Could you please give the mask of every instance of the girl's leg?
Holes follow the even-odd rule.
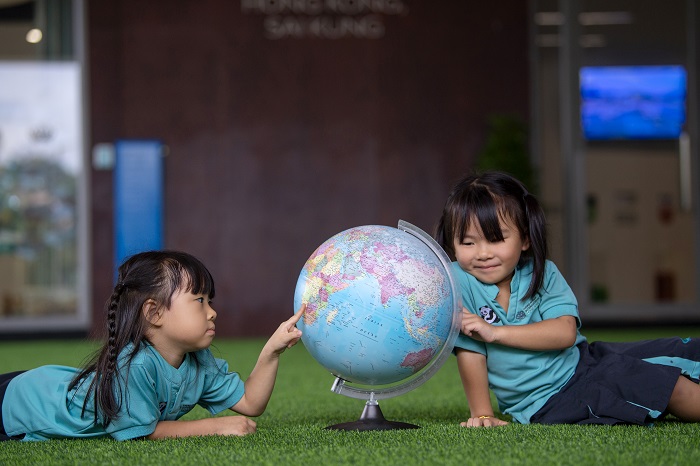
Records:
[[[651,363],[679,367],[684,375],[696,382],[700,379],[700,338],[687,338],[671,337],[659,339],[630,342],[603,342],[597,341],[590,344],[592,354],[616,353],[640,359]]]
[[[676,417],[684,421],[690,421],[695,422],[700,421],[700,386],[685,377],[680,376],[675,386],[668,404],[668,411]]]
[[[7,436],[2,419],[2,404],[4,399],[4,395],[7,387],[12,379],[25,371],[18,371],[14,372],[5,374],[0,374],[0,441],[13,440],[18,440],[22,437],[11,437]]]

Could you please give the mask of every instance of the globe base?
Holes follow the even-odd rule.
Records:
[[[326,427],[327,430],[361,431],[376,430],[411,429],[420,428],[416,425],[407,423],[386,420],[377,402],[373,400],[369,400],[366,404],[359,420],[351,422],[337,424]]]

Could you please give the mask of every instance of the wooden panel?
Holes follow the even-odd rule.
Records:
[[[92,143],[109,142],[118,138],[158,138],[170,148],[165,163],[165,246],[193,252],[208,264],[217,281],[218,331],[227,336],[267,335],[292,311],[293,291],[299,271],[311,252],[330,236],[349,227],[367,224],[395,225],[401,218],[431,232],[446,196],[455,179],[470,168],[485,137],[486,118],[493,113],[528,114],[527,2],[502,0],[483,3],[454,0],[443,2],[405,1],[406,15],[379,14],[385,34],[377,39],[266,38],[263,14],[241,12],[240,2],[225,0],[121,0],[103,0],[89,4]],[[112,253],[108,239],[109,181],[104,173],[96,173],[93,182],[93,275],[112,276],[104,256]],[[95,280],[93,301],[97,320],[110,291],[107,280]]]

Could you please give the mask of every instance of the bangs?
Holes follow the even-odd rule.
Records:
[[[198,260],[192,256],[186,255],[180,255],[180,256],[164,262],[164,265],[167,270],[172,291],[171,296],[177,289],[197,295],[201,294],[208,296],[209,299],[213,299],[215,295],[215,287],[213,277],[205,266]]]
[[[501,228],[501,220],[505,220],[509,216],[503,204],[495,201],[492,195],[486,187],[475,186],[473,190],[467,193],[464,199],[460,202],[456,202],[452,205],[461,207],[453,214],[453,228],[455,232],[454,237],[463,241],[470,227],[475,222],[482,232],[486,240],[490,242],[499,242],[504,240]]]
[[[214,281],[208,270],[202,266],[200,267],[195,264],[182,264],[183,268],[183,274],[181,282],[183,290],[184,290],[196,295],[202,294],[208,296],[209,299],[213,299],[215,295],[215,290]]]

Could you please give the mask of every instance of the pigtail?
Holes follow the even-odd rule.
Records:
[[[118,340],[117,327],[117,310],[121,296],[125,289],[125,285],[121,282],[116,285],[113,293],[110,299],[107,315],[107,328],[108,332],[106,345],[97,366],[95,380],[97,384],[95,391],[95,403],[107,421],[116,417],[119,411],[121,395],[121,385],[114,382],[118,375],[118,361],[119,353],[125,342],[122,345]],[[115,390],[117,395],[115,398]]]
[[[439,244],[452,260],[454,260],[454,247],[453,243],[454,239],[448,238],[449,234],[448,231],[450,230],[446,224],[446,215],[447,214],[443,213],[437,226],[434,236],[435,241]]]
[[[528,299],[536,295],[543,286],[545,273],[546,262],[548,255],[548,249],[546,235],[546,222],[543,210],[535,197],[526,191],[523,197],[524,210],[527,227],[526,237],[528,238],[530,245],[530,256],[533,262],[533,274],[529,288],[523,299]]]
[[[94,398],[94,409],[95,423],[99,422],[98,412],[104,417],[105,426],[119,413],[120,403],[116,400],[121,398],[121,387],[114,382],[118,374],[118,356],[121,348],[118,339],[118,333],[117,312],[121,296],[124,291],[125,287],[120,281],[115,288],[107,305],[107,338],[103,347],[93,358],[92,362],[85,367],[74,379],[69,386],[69,391],[77,386],[93,372],[95,376],[90,383],[81,412],[84,417],[89,398]],[[117,397],[115,397],[115,388],[117,392]]]

